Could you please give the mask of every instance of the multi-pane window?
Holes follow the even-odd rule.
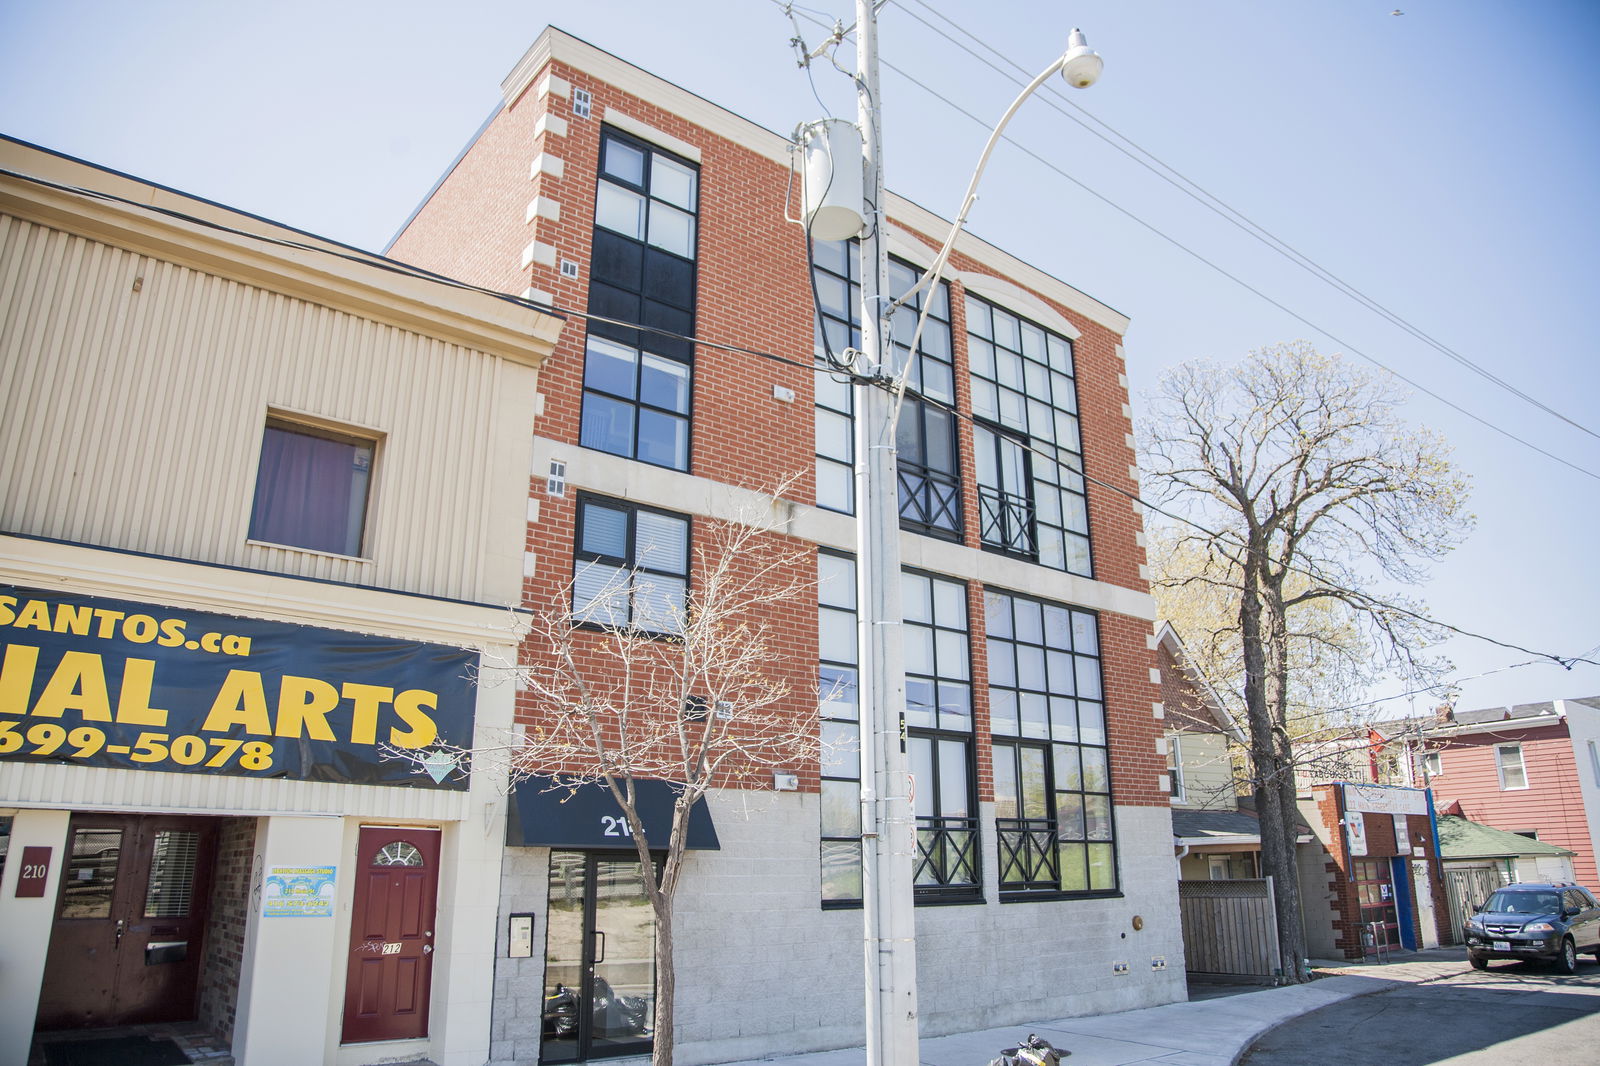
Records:
[[[687,470],[692,361],[695,314],[698,172],[690,163],[608,128],[602,134],[589,293],[588,313],[621,322],[589,321],[580,444],[673,469]]]
[[[641,508],[614,500],[580,497],[572,591],[574,620],[612,628],[630,628],[650,633],[671,634],[681,632],[687,593],[689,558],[689,519],[684,516]]]
[[[1092,576],[1086,492],[1071,341],[970,295],[966,303],[969,355],[972,372],[975,460],[978,474],[980,539],[985,547],[1034,560],[1044,565],[1086,576]]]
[[[1183,776],[1181,735],[1173,733],[1166,736],[1167,753],[1166,757],[1170,796],[1176,802],[1185,802],[1185,793]]]
[[[361,556],[375,445],[374,440],[277,419],[269,419],[265,425],[248,536],[253,540],[349,556]]]
[[[988,589],[985,604],[1000,884],[1007,894],[1115,891],[1117,879],[1108,750],[1097,619],[1089,612]]]
[[[918,829],[914,881],[919,899],[975,896],[979,890],[979,842],[972,774],[973,737],[966,587],[963,583],[908,571],[902,575],[904,662],[909,765],[915,785],[913,808]]]
[[[1521,745],[1517,744],[1497,745],[1495,750],[1500,789],[1505,790],[1513,790],[1524,789],[1528,786]]]
[[[893,369],[906,372],[907,388],[896,423],[900,515],[903,526],[922,532],[959,540],[962,534],[962,522],[948,287],[942,283],[929,290],[925,289],[896,311],[890,323],[890,349]],[[921,273],[893,260],[889,265],[890,294],[896,299],[913,287]],[[909,350],[921,311],[926,303],[932,302],[916,352]]]
[[[815,418],[815,438],[817,502],[821,507],[846,513],[854,513],[854,492],[853,389],[849,377],[839,372],[816,375]],[[858,243],[814,241],[812,245],[814,262],[813,279],[816,288],[815,357],[819,365],[825,365],[828,352],[839,359],[847,349],[860,347],[859,309],[860,299]]]
[[[905,528],[958,540],[962,527],[948,285],[941,284],[922,292],[896,311],[889,325],[888,358],[891,370],[906,372],[908,385],[896,422],[900,517]],[[854,242],[812,242],[818,313],[816,349],[819,361],[829,349],[836,356],[860,343],[860,292],[858,243]],[[853,511],[852,474],[854,458],[851,422],[853,414],[849,383],[840,376],[819,380],[816,417],[818,505],[841,511]],[[921,273],[897,260],[889,262],[889,289],[894,298],[908,291]],[[909,349],[923,305],[932,302],[916,354]]]
[[[821,893],[824,903],[848,903],[862,900],[861,816],[857,630],[855,570],[853,559],[828,553],[818,553],[818,579],[819,699],[821,712]]]

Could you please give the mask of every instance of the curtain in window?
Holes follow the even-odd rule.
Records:
[[[350,444],[268,426],[264,436],[250,531],[251,539],[347,555],[360,554],[360,521],[352,522],[352,499],[357,493],[357,449]]]

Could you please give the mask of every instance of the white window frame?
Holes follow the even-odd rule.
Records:
[[[1166,738],[1167,747],[1170,802],[1174,804],[1187,804],[1186,783],[1182,764],[1181,747],[1181,734],[1171,733]]]
[[[1422,767],[1425,774],[1430,777],[1443,776],[1442,761],[1442,751],[1429,751],[1422,753]]]
[[[1495,760],[1499,786],[1502,791],[1525,790],[1529,788],[1528,776],[1521,743],[1495,745]],[[1508,768],[1502,752],[1515,752],[1516,760],[1515,769],[1521,778],[1521,784],[1508,784],[1506,772]]]

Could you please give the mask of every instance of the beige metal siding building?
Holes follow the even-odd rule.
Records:
[[[19,143],[0,140],[0,513],[0,824],[9,839],[0,899],[0,1062],[25,1061],[30,1040],[53,1029],[196,1019],[246,1063],[362,1063],[402,1056],[464,1065],[485,1060],[504,807],[493,776],[434,758],[427,768],[382,756],[385,743],[427,760],[439,740],[480,745],[511,726],[512,687],[475,683],[477,671],[516,657],[508,607],[521,602],[529,452],[539,372],[563,323],[524,304],[414,274],[380,258]],[[385,929],[379,916],[390,891],[421,900],[407,929]]]

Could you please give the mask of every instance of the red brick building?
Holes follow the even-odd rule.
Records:
[[[1399,949],[1411,950],[1454,942],[1437,845],[1433,812],[1426,790],[1343,782],[1312,786],[1310,798],[1301,800],[1301,812],[1320,846],[1299,849],[1303,918],[1310,957],[1357,959]]]
[[[908,752],[915,783],[920,1021],[923,1034],[1154,1004],[1184,996],[1160,699],[1121,343],[1127,318],[1039,268],[964,234],[939,288],[917,353],[899,424]],[[540,415],[532,428],[525,606],[547,605],[589,566],[651,566],[653,587],[670,601],[695,583],[694,546],[782,483],[783,539],[814,553],[819,599],[791,605],[780,673],[806,702],[818,681],[849,692],[856,676],[851,388],[819,360],[856,343],[858,258],[849,244],[808,244],[797,224],[790,141],[553,28],[545,32],[502,84],[503,103],[388,250],[395,259],[575,313],[540,381]],[[696,853],[678,904],[677,1048],[686,1063],[861,1043],[859,771],[843,761],[793,767],[799,788],[756,798],[757,814],[741,815],[749,796],[728,788],[710,796],[719,848]],[[596,1003],[611,989],[649,1005],[651,959],[603,960],[580,931],[601,928],[638,875],[633,854],[563,836],[547,823],[525,817],[504,862],[502,912],[532,914],[532,954],[498,950],[493,1061],[568,1061],[637,1051],[648,1045],[648,1024],[587,1024],[563,1033],[539,1014],[552,996]],[[891,195],[891,285],[898,294],[931,262],[949,223]],[[829,704],[821,728],[849,732],[850,700]],[[571,609],[580,621],[590,607],[578,586]],[[523,702],[523,722],[537,726],[537,707]]]

